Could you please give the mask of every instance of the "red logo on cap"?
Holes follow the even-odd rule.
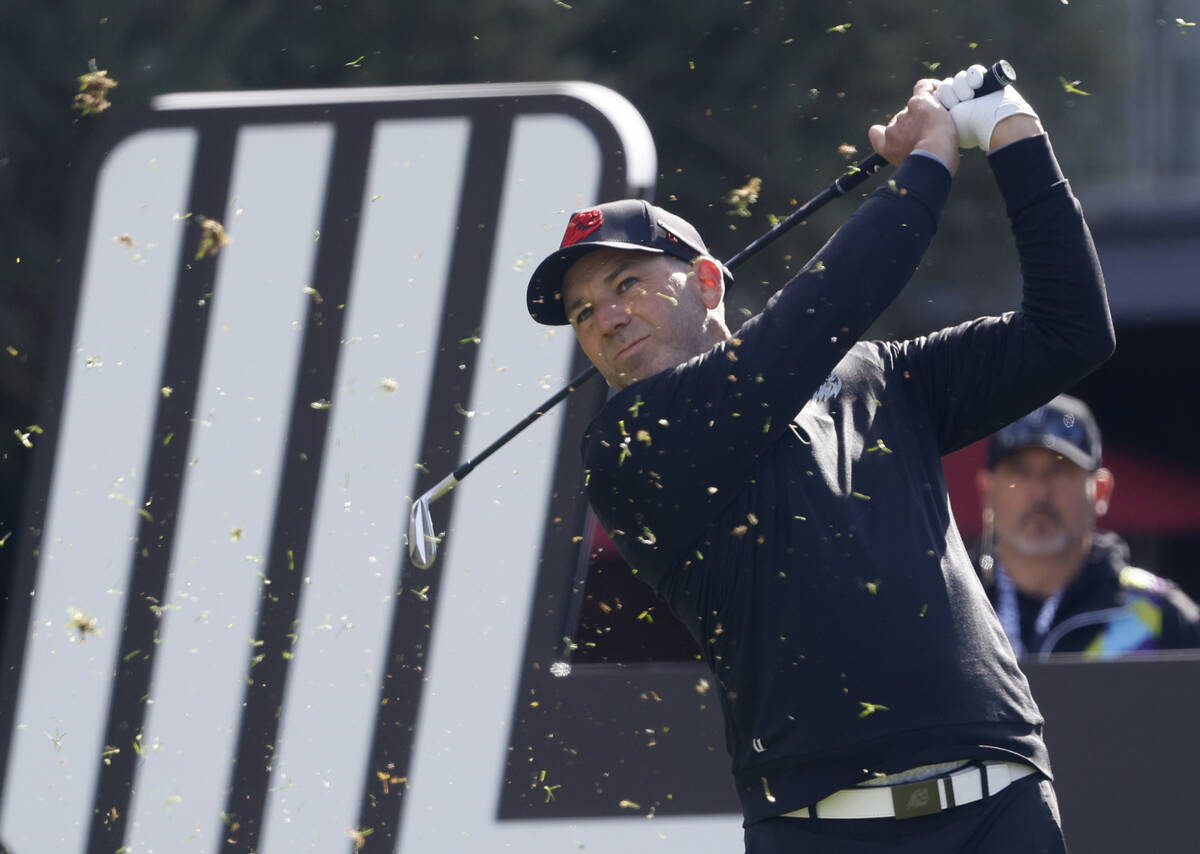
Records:
[[[564,248],[579,242],[603,225],[603,213],[598,209],[576,212],[572,217],[565,232],[560,248]]]

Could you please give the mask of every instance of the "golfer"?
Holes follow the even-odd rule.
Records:
[[[919,80],[906,106],[886,125],[869,128],[870,143],[897,169],[763,311],[731,334],[722,307],[729,275],[686,221],[641,201],[618,201],[573,214],[560,249],[541,262],[528,285],[527,305],[535,321],[572,326],[584,351],[616,391],[590,426],[582,442],[588,499],[625,559],[691,631],[717,681],[749,852],[1060,852],[1065,850],[1039,710],[965,550],[950,511],[940,458],[1027,413],[1101,364],[1114,349],[1114,335],[1098,262],[1084,220],[1035,113],[1012,87],[975,99],[974,69],[947,81]],[[1021,309],[902,341],[857,341],[910,278],[932,238],[962,147],[983,147],[1007,206],[1025,280]]]

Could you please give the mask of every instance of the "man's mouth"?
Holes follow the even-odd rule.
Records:
[[[1042,507],[1033,509],[1025,514],[1023,520],[1027,524],[1045,525],[1048,524],[1060,524],[1061,518],[1057,512],[1049,508]]]
[[[612,361],[615,362],[628,356],[646,340],[650,336],[647,336],[636,340],[626,345],[613,356]]]

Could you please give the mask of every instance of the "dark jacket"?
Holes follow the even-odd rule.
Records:
[[[729,752],[747,824],[797,808],[865,779],[933,762],[991,758],[1023,760],[1049,773],[1040,713],[972,566],[950,511],[940,457],[988,434],[1049,399],[1108,358],[1114,339],[1102,279],[1087,228],[1044,136],[1006,146],[988,157],[1009,210],[1025,277],[1021,311],[980,319],[909,341],[854,343],[907,281],[928,245],[950,185],[943,165],[914,154],[866,201],[807,267],[729,340],[673,369],[635,383],[610,398],[582,439],[588,498],[623,557],[692,632],[719,684]]]
[[[1110,659],[1148,650],[1200,648],[1200,609],[1175,583],[1129,564],[1129,548],[1117,534],[1102,532],[1095,534],[1092,548],[1082,568],[1065,589],[1050,627],[1044,635],[1038,633],[1034,625],[1044,600],[1018,593],[1017,598],[1021,619],[1021,639],[1028,656],[1043,658],[1053,653],[1080,653],[1091,659]],[[997,591],[994,579],[987,587],[990,600],[996,605]]]

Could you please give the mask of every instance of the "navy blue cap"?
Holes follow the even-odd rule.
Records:
[[[1089,407],[1077,398],[1060,394],[1047,404],[999,430],[991,437],[988,447],[988,467],[993,468],[998,462],[1022,449],[1032,447],[1049,449],[1088,471],[1096,471],[1101,465],[1101,438],[1098,425]]]
[[[710,254],[697,230],[685,220],[644,200],[628,199],[607,203],[572,213],[559,249],[543,260],[533,273],[527,288],[527,308],[533,320],[546,325],[565,325],[569,323],[564,311],[561,292],[564,277],[570,266],[587,253],[603,247],[672,255],[690,263],[697,256]],[[727,282],[733,280],[730,271],[718,262]]]

